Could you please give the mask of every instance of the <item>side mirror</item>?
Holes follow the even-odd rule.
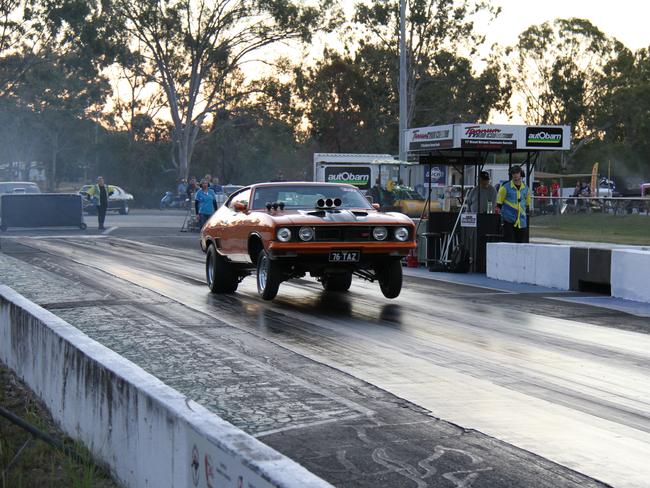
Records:
[[[239,202],[234,202],[233,207],[236,212],[242,212],[246,210],[247,209],[247,205],[245,203],[241,202],[237,201]]]
[[[372,203],[372,206],[375,210],[380,211],[380,204],[376,203]]]
[[[365,198],[372,204],[374,200],[372,196],[368,195],[366,195]]]

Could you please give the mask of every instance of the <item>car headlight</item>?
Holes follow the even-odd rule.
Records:
[[[278,240],[282,242],[287,242],[291,240],[291,230],[285,227],[281,227],[283,228],[278,229],[276,235]]]
[[[387,228],[383,227],[375,227],[372,232],[374,239],[380,241],[385,240],[388,234]]]
[[[409,232],[407,228],[403,227],[398,227],[397,229],[396,227],[394,234],[396,239],[403,242],[407,240],[409,236]]]
[[[313,239],[314,235],[314,229],[311,227],[301,227],[299,231],[299,236],[302,241],[309,241]]]

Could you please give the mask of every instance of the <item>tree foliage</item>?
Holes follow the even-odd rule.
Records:
[[[230,100],[220,97],[222,85],[247,58],[260,49],[280,41],[295,39],[308,40],[321,14],[317,8],[300,6],[289,0],[174,0],[167,2],[148,0],[134,3],[128,0],[117,0],[113,3],[125,35],[124,41],[128,46],[137,41],[138,54],[155,68],[155,78],[166,94],[168,112],[173,124],[173,142],[177,150],[175,161],[181,176],[187,177],[194,148],[203,125],[217,110],[226,106]]]
[[[513,57],[513,74],[514,90],[524,98],[520,109],[527,122],[535,124],[571,124],[574,134],[579,140],[589,137],[602,128],[595,125],[596,108],[599,103],[599,80],[604,76],[604,70],[625,48],[621,43],[606,35],[589,21],[584,19],[570,18],[531,26],[520,34],[517,45],[510,51]]]

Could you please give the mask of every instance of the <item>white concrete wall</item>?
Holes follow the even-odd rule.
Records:
[[[56,420],[67,434],[85,444],[99,460],[107,465],[119,481],[126,487],[172,488],[217,486],[222,487],[327,487],[331,486],[297,464],[182,395],[132,363],[91,339],[61,319],[24,298],[6,286],[0,286],[0,360],[16,372],[45,403]]]
[[[648,282],[650,278],[650,251],[626,249],[622,250],[612,249],[611,266],[611,295],[615,297],[642,302],[650,303],[650,286]]]
[[[570,246],[558,245],[498,243],[487,243],[487,256],[486,273],[487,277],[510,282],[531,284],[564,290],[568,290],[570,285]]]

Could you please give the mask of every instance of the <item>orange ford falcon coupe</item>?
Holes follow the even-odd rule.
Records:
[[[371,281],[378,281],[382,292],[386,298],[397,298],[402,288],[402,269],[400,259],[416,248],[414,224],[404,214],[379,212],[353,185],[306,182],[257,183],[233,193],[220,209],[210,218],[201,231],[201,246],[206,255],[206,278],[211,291],[215,293],[233,293],[242,279],[256,269],[258,291],[263,299],[271,300],[277,295],[280,284],[286,280],[303,277],[307,273],[319,280],[326,291],[345,292],[350,288],[353,275]]]

